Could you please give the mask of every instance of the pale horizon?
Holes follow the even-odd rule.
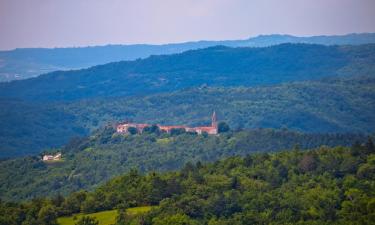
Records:
[[[71,0],[61,1],[39,0],[30,1],[14,0],[0,0],[0,50],[10,50],[18,48],[59,48],[116,45],[149,44],[157,45],[199,41],[240,40],[261,35],[284,34],[302,37],[327,35],[342,35],[354,33],[375,33],[375,1],[369,0],[287,0],[283,1],[273,0],[260,1],[236,0],[232,1],[222,0],[183,0],[179,1],[169,0],[141,0],[137,1],[123,0],[110,0],[106,1],[94,0]]]
[[[310,35],[302,36],[304,35],[282,34],[271,33],[269,34],[260,34],[255,36],[251,36],[243,38],[233,39],[206,39],[192,40],[177,42],[155,43],[109,43],[105,44],[105,43],[101,44],[74,46],[57,46],[47,47],[43,46],[25,47],[20,47],[9,49],[0,49],[0,51],[10,51],[18,49],[31,49],[36,48],[43,49],[74,48],[99,47],[105,46],[128,45],[153,45],[158,46],[172,44],[178,44],[189,43],[205,41],[238,41],[245,40],[261,36],[276,35],[288,35],[296,37],[306,37],[327,36],[342,36],[354,34],[371,34],[375,33],[375,32],[364,32],[362,33],[355,33],[333,34]]]

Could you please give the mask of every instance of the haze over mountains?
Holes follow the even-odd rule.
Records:
[[[11,157],[38,153],[44,149],[61,146],[68,142],[72,137],[86,135],[110,122],[114,123],[126,119],[149,123],[197,125],[207,123],[212,110],[217,109],[221,120],[226,122],[234,129],[272,128],[296,130],[302,132],[329,133],[357,133],[370,134],[374,132],[375,122],[375,79],[375,44],[370,44],[373,34],[361,34],[333,37],[317,37],[298,40],[321,42],[327,45],[307,44],[283,44],[257,48],[217,46],[168,55],[153,56],[143,59],[110,63],[79,70],[53,72],[30,79],[0,83],[0,143],[0,157]],[[252,45],[270,45],[297,39],[290,36],[261,36],[252,41]],[[328,45],[332,43],[349,43],[362,45]],[[93,57],[103,57],[99,54],[89,54]],[[64,56],[74,62],[67,52]],[[242,40],[243,45],[251,42]]]
[[[283,44],[270,47],[256,48],[241,47],[234,48],[219,46],[196,50],[192,50],[178,54],[155,56],[140,60],[116,62],[75,71],[58,71],[43,75],[36,78],[6,83],[0,83],[0,97],[18,98],[30,100],[75,100],[84,98],[144,95],[162,92],[179,90],[185,88],[204,86],[246,86],[269,85],[288,82],[317,79],[334,76],[365,75],[372,75],[375,71],[375,44],[370,44],[354,46],[329,46],[305,44]]]
[[[151,55],[171,54],[180,53],[184,51],[221,45],[231,47],[262,47],[286,43],[303,43],[329,45],[356,45],[370,43],[375,43],[375,33],[363,33],[361,34],[355,34],[328,36],[299,37],[288,35],[262,35],[244,40],[210,41],[204,41],[159,45],[149,45],[145,44],[129,45],[115,45],[87,47],[46,49],[44,48],[30,48],[18,49],[7,51],[0,51],[0,82],[33,77],[56,70],[66,70],[84,68],[92,66],[116,61],[129,60],[133,60],[139,58],[145,58]]]
[[[142,171],[167,171],[181,168],[186,162],[211,161],[230,156],[293,149],[290,154],[300,154],[298,150],[323,146],[349,146],[358,141],[364,143],[370,137],[374,137],[375,127],[375,43],[367,43],[363,35],[352,35],[352,39],[340,37],[345,45],[330,45],[329,37],[314,38],[315,42],[324,40],[324,44],[281,43],[295,38],[289,36],[259,37],[257,44],[264,47],[244,47],[229,41],[233,46],[211,46],[204,48],[205,42],[197,49],[166,55],[156,55],[137,60],[113,62],[84,69],[67,71],[57,71],[27,79],[0,83],[0,158],[11,158],[0,160],[0,198],[8,200],[24,200],[36,197],[60,194],[67,195],[78,190],[92,190],[107,181],[135,167]],[[208,125],[213,109],[217,112],[219,121],[229,124],[231,131],[210,136],[187,133],[172,134],[155,131],[132,135],[117,134],[113,126],[118,122],[126,120],[143,123],[171,125]],[[64,160],[48,163],[41,161],[40,155],[47,152],[62,152]],[[78,63],[66,51],[63,56],[70,60],[60,62]],[[92,58],[101,57],[99,52],[91,54]]]

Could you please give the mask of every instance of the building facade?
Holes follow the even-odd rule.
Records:
[[[185,131],[186,132],[196,132],[197,134],[201,134],[205,133],[213,135],[218,134],[218,125],[217,121],[216,112],[214,111],[211,118],[211,126],[190,127],[181,125],[165,126],[157,124],[156,126],[158,127],[160,131],[164,132],[169,133],[174,129],[181,129]],[[117,125],[117,129],[116,129],[118,133],[129,133],[129,128],[131,127],[136,129],[138,133],[142,133],[145,128],[152,126],[149,124],[142,124],[132,123],[124,122],[126,123],[121,123]]]
[[[55,154],[57,155],[44,155],[42,158],[43,161],[56,161],[61,160],[62,156],[62,154],[60,153]]]

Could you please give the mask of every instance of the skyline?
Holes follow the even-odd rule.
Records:
[[[297,36],[340,35],[351,33],[371,33],[375,31],[375,1],[369,0],[356,1],[352,0],[317,0],[313,1],[305,0],[287,0],[283,1],[271,0],[262,1],[258,0],[253,1],[241,0],[230,1],[224,0],[183,0],[179,1],[167,0],[158,1],[154,0],[125,1],[117,0],[102,1],[98,0],[65,1],[43,0],[26,1],[18,0],[0,0],[0,50],[41,47],[47,48],[62,47],[79,47],[115,44],[162,44],[206,40],[229,40],[246,39],[260,35],[277,34],[287,34]]]

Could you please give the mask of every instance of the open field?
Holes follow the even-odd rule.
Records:
[[[87,214],[80,213],[72,216],[66,217],[62,217],[58,218],[58,224],[63,225],[74,225],[80,218],[84,216],[88,216],[96,218],[99,222],[99,225],[110,225],[115,223],[115,221],[117,214],[117,210],[107,210],[109,211],[104,211],[95,213]],[[127,209],[127,213],[131,215],[135,215],[142,214],[151,210],[152,206],[143,206],[141,207],[136,207]]]

